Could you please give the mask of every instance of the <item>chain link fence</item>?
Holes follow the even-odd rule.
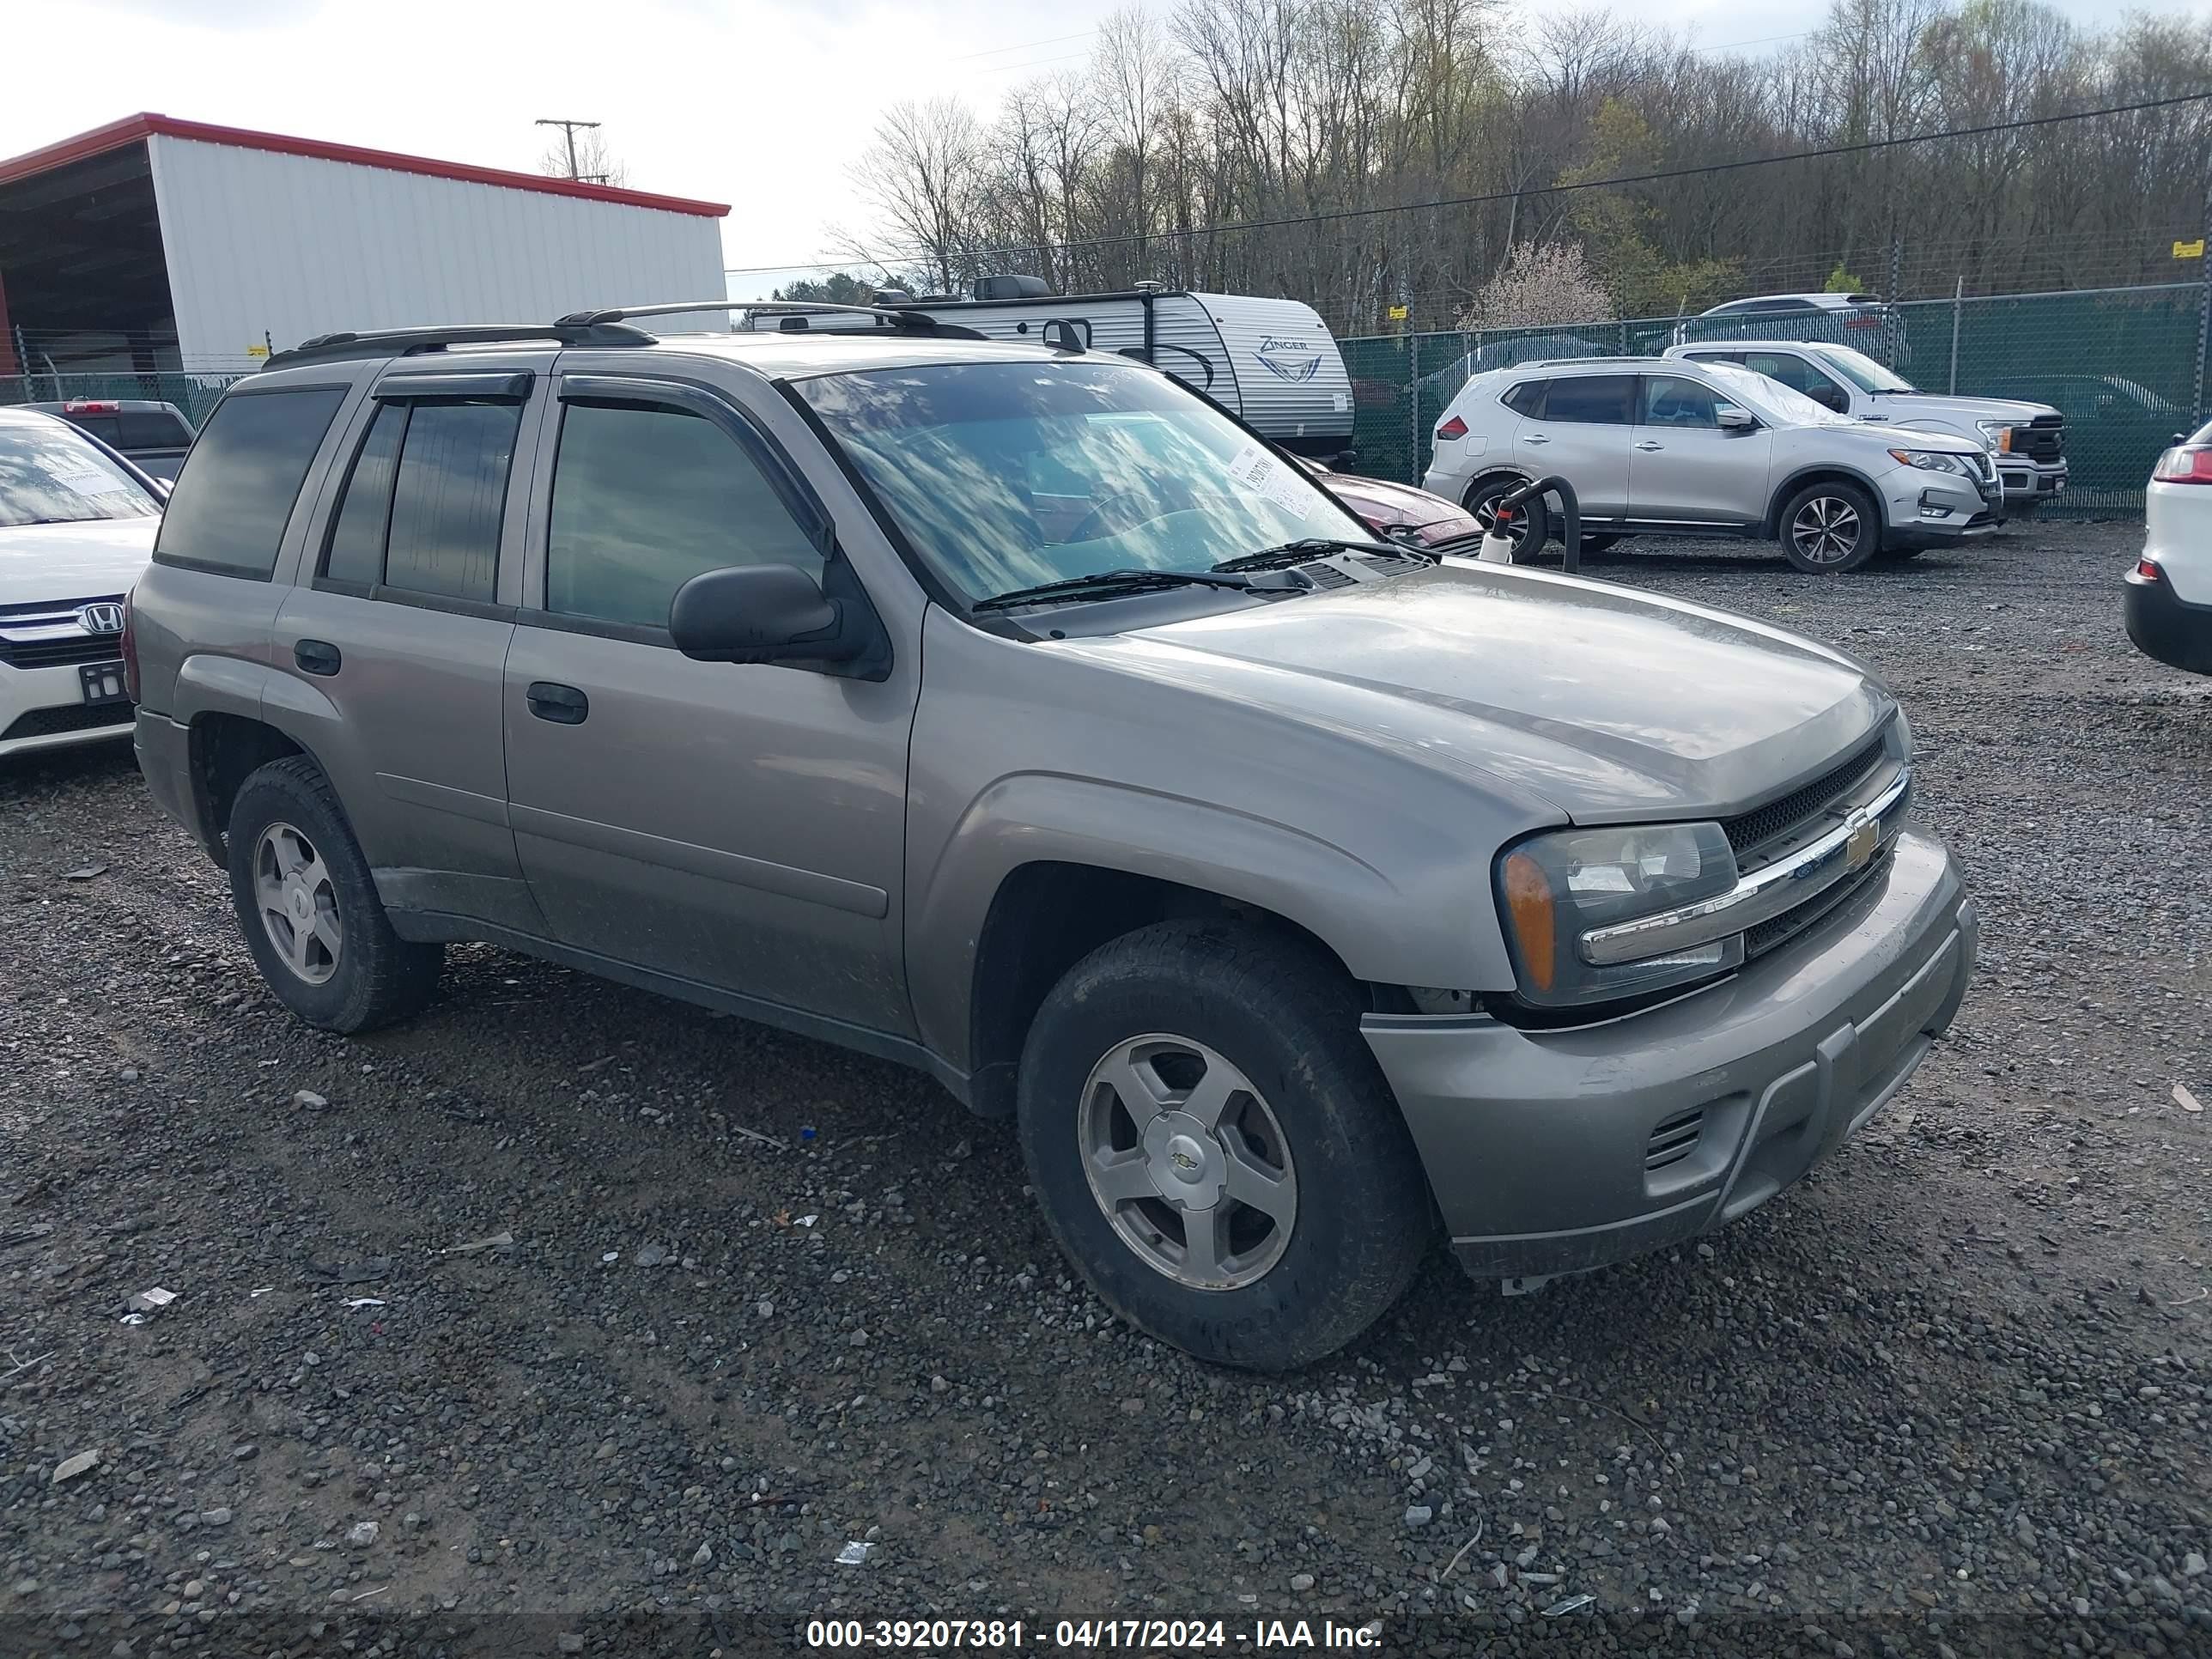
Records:
[[[1846,318],[1797,318],[1763,324],[1700,317],[1639,319],[1516,330],[1457,331],[1347,338],[1340,342],[1355,393],[1357,471],[1418,484],[1428,465],[1433,431],[1450,400],[1471,374],[1548,359],[1619,355],[1656,356],[1672,343],[1721,338],[1827,339],[1874,356],[1924,392],[2008,398],[2055,405],[2065,417],[2069,479],[2065,494],[2042,512],[2081,518],[2139,514],[2148,477],[2160,450],[2203,422],[2209,404],[2203,343],[2212,284],[2193,283],[1908,301]]]
[[[198,372],[146,373],[47,373],[0,376],[0,406],[83,399],[143,399],[173,404],[196,428],[204,420],[228,386],[244,374],[238,369]]]

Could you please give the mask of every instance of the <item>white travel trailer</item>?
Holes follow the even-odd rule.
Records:
[[[1127,356],[1155,364],[1220,403],[1261,434],[1292,452],[1327,459],[1349,449],[1354,425],[1349,378],[1336,343],[1316,313],[1301,301],[1141,287],[1127,292],[1058,295],[1036,277],[1001,276],[980,279],[969,299],[880,294],[877,303],[913,308],[998,340],[1040,343],[1048,325],[1065,323],[1085,349]],[[792,326],[792,314],[761,313],[750,325],[765,330]],[[840,321],[823,313],[817,326],[838,326]]]

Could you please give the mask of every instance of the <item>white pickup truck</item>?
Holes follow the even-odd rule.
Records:
[[[2006,514],[2015,516],[2060,495],[2068,483],[2064,416],[2051,405],[2006,399],[1923,392],[1874,359],[1850,348],[1828,343],[1742,339],[1708,341],[1670,347],[1665,356],[1737,363],[1788,385],[1837,412],[1887,425],[1938,432],[1980,443],[1990,450],[1998,470]]]

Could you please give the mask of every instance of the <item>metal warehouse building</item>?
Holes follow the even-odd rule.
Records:
[[[727,205],[208,125],[144,112],[0,163],[0,374],[234,372],[307,337],[332,330],[428,322],[539,320],[589,306],[718,297],[725,294],[720,227]],[[726,318],[704,315],[671,325],[720,328]]]

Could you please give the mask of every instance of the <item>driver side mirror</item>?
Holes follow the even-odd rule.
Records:
[[[826,596],[811,575],[787,562],[730,567],[702,573],[683,584],[672,603],[669,627],[673,643],[686,656],[698,660],[750,664],[797,662],[848,663],[863,655],[869,643],[870,629],[851,604]]]
[[[1717,423],[1723,431],[1747,432],[1754,429],[1757,425],[1756,418],[1748,411],[1737,405],[1723,404],[1718,407],[1716,412]]]

